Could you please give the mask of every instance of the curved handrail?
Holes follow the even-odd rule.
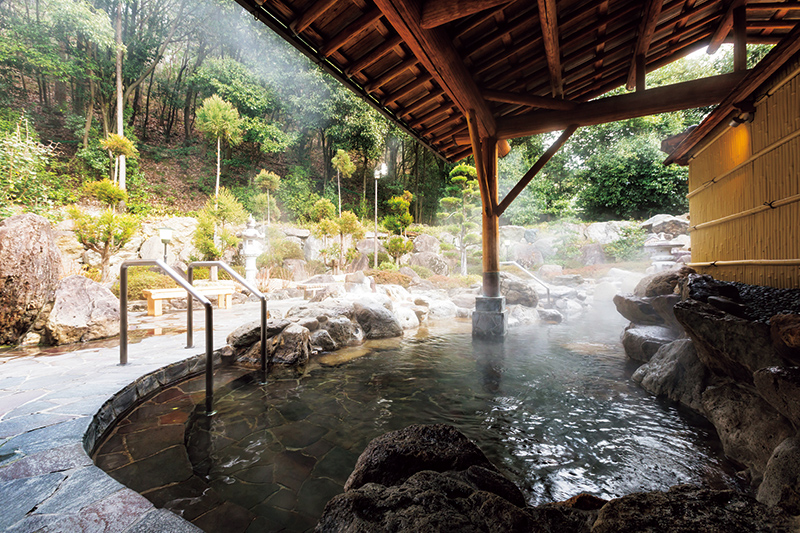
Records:
[[[161,260],[152,260],[139,259],[122,262],[120,276],[120,365],[127,364],[128,325],[127,306],[128,266],[157,266],[180,285],[186,291],[189,302],[189,317],[191,317],[192,305],[191,298],[196,296],[205,308],[205,340],[206,366],[205,370],[206,382],[206,391],[205,406],[207,415],[213,415],[213,310],[211,302],[199,292],[176,271]],[[193,343],[189,342],[186,348],[191,348]]]
[[[515,261],[504,261],[499,263],[502,265],[511,265],[515,266],[530,276],[533,280],[537,282],[545,288],[547,293],[548,302],[551,306],[552,302],[549,286],[539,279],[533,274],[525,268]]]
[[[227,264],[221,261],[196,261],[188,264],[188,282],[193,285],[193,269],[196,267],[219,267],[226,271],[232,278],[243,286],[261,300],[261,336],[260,351],[262,384],[267,382],[268,366],[266,353],[267,349],[267,301],[266,296],[248,282]],[[192,330],[193,326],[192,315],[192,309],[193,305],[191,293],[188,297],[187,326],[187,341],[191,347],[192,339]]]

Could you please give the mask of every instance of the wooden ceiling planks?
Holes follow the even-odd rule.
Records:
[[[544,119],[554,122],[557,115],[569,117],[586,109],[586,102],[623,85],[640,87],[644,75],[701,47],[730,41],[735,34],[749,43],[778,43],[800,24],[800,3],[796,0],[775,1],[747,0],[513,0],[237,0],[242,6],[401,127],[450,161],[469,152],[454,139],[467,133],[466,113],[472,108],[481,136],[521,134],[531,127],[508,128],[497,125]],[[636,112],[642,112],[659,105],[636,102]],[[734,32],[734,11],[739,8],[739,30]]]

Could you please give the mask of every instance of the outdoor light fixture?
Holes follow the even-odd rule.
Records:
[[[729,124],[730,127],[738,127],[740,124],[753,122],[754,118],[754,114],[750,112],[744,112],[739,115],[733,116],[730,121]]]
[[[159,236],[161,240],[164,245],[164,263],[167,264],[167,248],[172,239],[173,229],[168,227],[162,227],[158,228]]]
[[[378,181],[381,176],[385,176],[388,172],[386,163],[382,163],[378,168],[377,166],[374,173],[375,179],[375,212],[374,235],[374,268],[378,269],[378,226],[377,219],[378,197]]]

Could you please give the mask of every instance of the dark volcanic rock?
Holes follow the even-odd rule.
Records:
[[[290,324],[278,335],[270,339],[270,345],[269,354],[271,362],[287,365],[300,365],[304,364],[308,361],[310,352],[310,333],[308,329],[296,324]]]
[[[61,268],[61,258],[54,234],[48,220],[38,215],[24,214],[10,217],[0,222],[0,345],[17,343],[34,322],[42,309],[53,296],[57,285]]]
[[[465,470],[471,466],[479,466],[490,470],[497,471],[478,447],[452,426],[441,424],[433,425],[412,425],[401,430],[387,433],[372,440],[360,456],[354,469],[344,487],[345,491],[356,489],[368,483],[376,483],[389,486],[401,483],[415,473],[425,470],[441,472],[452,470]]]
[[[348,318],[344,316],[331,316],[325,321],[321,323],[320,328],[326,330],[330,335],[335,344],[339,347],[346,346],[352,343],[359,342],[364,338],[363,331],[357,322],[353,322]]]
[[[675,305],[673,309],[676,317],[693,341],[699,358],[711,371],[719,375],[729,376],[739,382],[752,383],[752,373],[762,368],[773,366],[780,366],[783,362],[772,346],[769,326],[763,323],[748,320],[733,316],[708,304],[693,300],[686,300]]]
[[[771,367],[762,369],[754,373],[754,383],[759,394],[782,415],[791,421],[796,428],[800,429],[800,367]]]
[[[760,396],[748,388],[732,383],[715,387],[710,387],[702,394],[702,404],[707,417],[717,429],[724,451],[727,456],[749,468],[755,480],[762,474],[773,451],[781,442],[795,433],[791,423],[774,409]]]
[[[315,331],[311,334],[310,341],[312,346],[318,347],[324,351],[334,351],[337,347],[335,343],[330,335],[327,330],[321,329]]]
[[[642,326],[631,323],[625,330],[622,336],[622,342],[626,355],[631,359],[642,362],[648,362],[661,347],[675,340],[677,336],[673,331],[667,328],[659,326]]]
[[[739,301],[739,290],[734,284],[727,282],[717,280],[708,275],[690,274],[683,281],[681,288],[681,295],[684,300],[691,299],[703,302],[707,302],[709,296],[722,297],[735,301]]]
[[[778,314],[770,318],[770,329],[774,347],[779,354],[786,359],[794,364],[800,364],[800,314]]]
[[[703,412],[702,399],[702,394],[706,387],[709,376],[709,372],[697,357],[692,341],[688,339],[680,339],[663,346],[653,356],[648,363],[641,366],[634,372],[632,379],[640,384],[647,391],[659,396],[664,396],[681,403],[699,412]]]
[[[777,505],[793,515],[800,515],[800,437],[795,436],[785,440],[776,448],[767,465],[763,481],[759,487],[757,497],[758,501],[772,506]]]
[[[687,532],[729,533],[736,532],[758,533],[795,531],[795,521],[780,509],[769,507],[737,492],[709,490],[687,485],[681,485],[670,488],[667,492],[635,493],[611,501],[601,509],[591,533],[598,533]]]
[[[658,296],[650,297],[648,301],[656,312],[664,321],[663,325],[673,330],[679,336],[685,336],[684,329],[678,321],[674,313],[674,306],[682,300],[678,294],[669,294]]]
[[[261,330],[261,319],[249,322],[238,327],[227,336],[226,343],[236,349],[249,346],[260,340]],[[278,335],[284,328],[290,324],[289,320],[277,319],[267,319],[267,338]]]

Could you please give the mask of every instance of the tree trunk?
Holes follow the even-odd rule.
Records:
[[[145,114],[144,123],[142,129],[142,140],[148,140],[148,125],[150,113],[150,104],[151,94],[154,76],[154,70],[151,74],[147,92],[146,96],[145,107]]]
[[[116,86],[117,108],[117,134],[124,137],[124,113],[123,92],[122,69],[123,54],[122,39],[122,1],[119,1],[117,9],[116,32],[116,43],[117,47],[116,54]],[[119,167],[118,171],[119,179],[119,186],[122,190],[126,190],[126,161],[124,155],[118,156],[119,162]]]
[[[220,147],[221,141],[218,135],[217,142],[217,169],[216,173],[215,196],[215,211],[218,207],[218,199],[220,179],[220,167],[221,163],[220,152]]]
[[[88,72],[90,93],[86,108],[86,117],[83,137],[82,141],[84,149],[88,148],[88,140],[91,128],[94,110],[95,85],[92,73]],[[89,50],[90,56],[90,60],[92,49]]]

